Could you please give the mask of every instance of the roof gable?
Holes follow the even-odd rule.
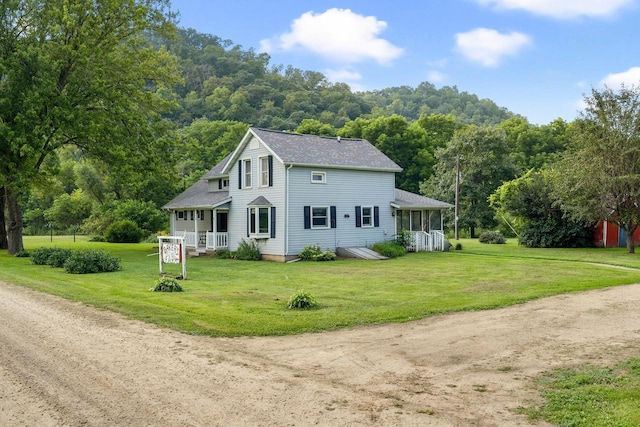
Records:
[[[369,142],[363,139],[339,138],[301,134],[269,130],[251,127],[243,138],[224,168],[223,172],[228,174],[230,169],[251,139],[255,137],[282,163],[300,166],[316,166],[336,168],[376,170],[394,172],[399,172],[403,169],[394,162]]]

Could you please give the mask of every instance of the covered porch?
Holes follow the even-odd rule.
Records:
[[[206,209],[194,209],[174,211],[171,223],[171,234],[177,236],[181,236],[185,238],[185,244],[187,248],[200,252],[213,251],[228,248],[229,237],[228,228],[228,208],[212,208]]]
[[[446,243],[444,231],[443,210],[453,208],[450,204],[402,190],[396,188],[396,198],[392,206],[394,209],[393,213],[396,218],[396,235],[406,230],[411,234],[411,238],[407,248],[408,251],[416,252],[425,251],[444,251]]]

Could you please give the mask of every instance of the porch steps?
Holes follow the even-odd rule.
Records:
[[[364,247],[340,247],[336,249],[338,255],[342,257],[353,258],[365,259],[370,260],[384,260],[389,258],[383,256],[376,252],[368,248]]]

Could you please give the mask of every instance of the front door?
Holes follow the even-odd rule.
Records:
[[[224,233],[228,232],[228,211],[217,211],[216,218],[216,232],[224,232]]]

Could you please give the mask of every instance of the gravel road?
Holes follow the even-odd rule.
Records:
[[[575,294],[555,296],[499,310],[443,315],[408,323],[366,327],[319,334],[262,338],[215,338],[185,335],[70,301],[0,282],[0,426],[345,426],[525,426],[530,424],[514,410],[538,398],[531,379],[544,370],[583,363],[608,364],[640,355],[640,284]]]

